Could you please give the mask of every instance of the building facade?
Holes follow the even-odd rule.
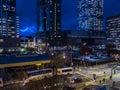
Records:
[[[0,7],[1,5],[0,10],[0,36],[6,37],[15,38],[17,37],[16,32],[17,34],[17,28],[16,30],[17,26],[16,22],[17,23],[16,21],[18,17],[16,17],[16,1],[14,0],[0,0]]]
[[[107,36],[107,43],[110,44],[114,44],[118,47],[120,44],[120,15],[114,15],[116,16],[108,17],[106,22],[107,26],[106,28]]]
[[[91,32],[89,33],[100,31],[104,30],[103,29],[103,7],[104,1],[102,0],[78,0],[77,6],[78,12],[78,30],[83,30]]]
[[[3,48],[14,47],[18,47],[19,45],[19,41],[18,43],[19,39],[19,17],[16,16],[16,0],[0,0],[0,48],[1,48],[5,47]],[[8,41],[5,40],[9,39],[8,40]]]
[[[46,22],[47,24],[46,17],[47,17],[46,14],[47,6],[46,8],[47,2],[47,0],[37,0],[37,10],[36,8],[37,12],[37,32],[39,33],[41,31],[46,31]]]
[[[38,26],[38,31],[44,31],[46,34],[46,42],[50,44],[50,46],[60,46],[61,44],[61,0],[38,0],[39,4],[37,6],[37,14],[38,18],[37,22]],[[49,32],[49,33],[47,32],[48,30]]]
[[[86,44],[90,46],[95,45],[102,45],[106,43],[106,41],[105,32],[102,32],[103,35],[99,36],[96,35],[95,37],[94,35],[90,37],[89,34],[90,33],[84,30],[71,30],[69,34],[68,35],[68,43],[74,45],[72,46],[76,45],[79,46],[83,44],[84,43],[88,43]]]

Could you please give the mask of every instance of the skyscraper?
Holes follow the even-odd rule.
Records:
[[[36,8],[37,12],[37,32],[44,31],[46,31],[46,15],[47,9],[46,4],[47,6],[47,0],[37,0],[37,10]]]
[[[38,31],[40,31],[40,29],[46,33],[46,41],[52,46],[59,46],[61,41],[61,33],[60,35],[61,31],[61,0],[38,0],[39,3],[37,7],[37,14],[38,18],[37,19]]]
[[[107,17],[106,22],[107,26],[106,24],[107,28],[106,26],[107,38],[107,42],[108,44],[112,44],[116,45],[117,48],[120,47],[120,13],[119,15],[115,15],[110,17]]]
[[[19,19],[16,15],[16,0],[0,0],[0,48],[16,47],[19,46],[19,39],[18,41],[19,37]]]
[[[77,4],[78,12],[78,30],[83,30],[92,32],[91,31],[95,32],[93,31],[99,31],[103,30],[103,4],[104,4],[103,0],[78,0],[78,6]]]
[[[17,28],[16,21],[16,0],[0,0],[0,36],[3,37],[7,37],[14,38],[18,37],[16,33],[17,33],[17,29],[15,28]]]

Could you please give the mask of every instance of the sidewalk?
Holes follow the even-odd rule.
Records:
[[[112,78],[110,80],[110,76],[108,76],[102,77],[97,79],[96,82],[97,83],[100,85],[106,85],[112,87],[119,88],[120,90],[120,79],[118,78],[120,75],[120,73],[112,75]],[[105,82],[103,82],[103,78],[105,78]],[[100,84],[100,79],[102,82]],[[116,81],[115,79],[116,77]]]
[[[91,85],[106,85],[112,87],[112,86],[116,88],[120,89],[120,81],[114,83],[116,84],[113,86],[113,82],[114,80],[111,79],[110,81],[110,76],[106,75],[108,76],[98,78],[96,81],[92,80],[85,82],[84,82],[79,85],[80,84],[76,85],[77,90],[82,90],[82,88],[84,88],[86,86]],[[120,76],[120,72],[119,74],[115,74],[111,77],[114,79],[114,77],[116,77]],[[105,82],[103,83],[102,79],[103,81],[103,78],[105,78]],[[101,80],[101,84],[100,84],[100,80]],[[82,86],[82,87],[81,88],[81,86]]]

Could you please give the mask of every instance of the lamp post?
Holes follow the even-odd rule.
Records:
[[[66,59],[66,57],[67,56],[63,55],[63,59]]]
[[[70,58],[71,66],[73,67],[72,55],[72,46],[70,46]]]
[[[48,56],[49,55],[51,59],[51,63],[52,65],[54,53],[50,51],[49,52]]]
[[[54,74],[54,70],[55,66],[54,65],[54,60],[53,62],[54,58],[54,53],[53,52],[49,55],[51,55],[51,60],[52,58],[51,62],[52,66],[51,64],[52,70],[53,76]]]
[[[72,60],[72,55],[73,57],[72,52],[72,46],[70,46],[70,58],[71,66],[73,70],[72,75],[74,74],[74,70],[75,70],[73,61]]]

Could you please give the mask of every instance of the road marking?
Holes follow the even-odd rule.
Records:
[[[94,79],[84,74],[77,72],[76,73],[78,74],[88,78],[89,80],[93,80]]]

